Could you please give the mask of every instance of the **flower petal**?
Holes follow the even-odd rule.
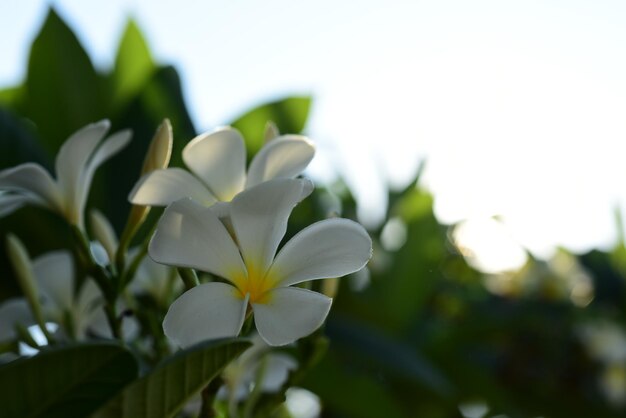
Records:
[[[57,155],[55,165],[58,183],[63,195],[74,194],[78,187],[79,182],[83,172],[91,156],[99,143],[110,127],[110,122],[107,120],[103,120],[96,123],[90,124],[76,132],[67,139],[60,149]]]
[[[251,187],[265,181],[277,178],[291,178],[300,174],[308,165],[313,158],[315,153],[315,148],[312,142],[305,137],[296,135],[286,135],[277,138],[267,143],[254,158],[251,163],[248,172],[246,188]]]
[[[75,300],[75,304],[72,306],[70,311],[73,315],[74,335],[79,339],[83,339],[87,331],[95,323],[102,321],[103,328],[110,332],[110,328],[107,321],[105,312],[103,308],[104,302],[102,293],[92,278],[87,277],[81,287]],[[111,334],[97,334],[108,338]]]
[[[295,359],[285,354],[275,353],[269,353],[265,359],[265,372],[261,384],[263,392],[270,393],[274,393],[278,392],[287,380],[290,371],[297,369],[298,364]]]
[[[183,160],[190,170],[204,182],[218,199],[225,201],[229,201],[239,192],[244,189],[245,177],[246,152],[243,138],[239,132],[232,128],[224,128],[211,133],[200,134],[183,148]]]
[[[168,206],[158,223],[156,231],[149,244],[149,255],[155,262],[181,267],[188,267],[206,271],[231,280],[245,276],[246,271],[238,249],[224,226],[210,209],[203,207],[189,199],[182,199]]]
[[[332,303],[331,299],[319,293],[300,288],[286,287],[271,290],[268,294],[268,302],[261,304],[252,304],[253,308],[256,327],[262,338],[271,346],[279,346],[291,343],[310,334],[321,326],[329,311]]]
[[[0,342],[15,338],[15,325],[19,324],[25,327],[32,325],[36,322],[33,317],[28,302],[23,298],[12,298],[0,303]]]
[[[156,206],[165,206],[180,199],[188,197],[205,206],[209,206],[216,202],[216,199],[204,184],[203,184],[194,176],[185,170],[178,168],[170,168],[153,171],[141,178],[130,193],[129,198],[130,202],[137,205]]]
[[[286,231],[288,218],[293,208],[303,197],[303,192],[310,189],[308,180],[298,179],[276,179],[261,184],[245,191],[236,196],[231,203],[230,211],[232,223],[242,255],[249,269],[254,269],[261,274],[266,272],[272,261],[280,242]]]
[[[239,297],[240,293],[235,287],[223,283],[213,282],[197,286],[189,290],[179,297],[170,307],[163,321],[163,329],[166,336],[180,347],[184,348],[204,340],[226,337],[233,337],[238,335],[243,324],[248,300]]]
[[[0,217],[6,216],[12,213],[30,202],[35,203],[39,203],[42,201],[40,199],[34,196],[31,196],[19,194],[6,193],[0,192]]]
[[[279,281],[279,286],[287,286],[309,280],[324,278],[339,277],[360,270],[370,259],[372,251],[372,243],[371,239],[363,227],[356,222],[346,219],[335,218],[317,222],[302,230],[286,243],[277,256],[268,274]]]
[[[40,256],[33,261],[33,273],[42,296],[46,299],[44,303],[47,312],[57,321],[62,318],[62,312],[71,308],[73,304],[74,284],[74,266],[72,258],[69,252],[65,251],[54,251]]]
[[[11,190],[31,196],[31,201],[35,202],[39,199],[41,204],[59,212],[63,211],[63,204],[61,194],[57,185],[48,172],[39,165],[34,163],[25,163],[12,168],[0,171],[0,189]]]
[[[82,173],[80,175],[76,190],[72,202],[72,206],[79,226],[82,226],[82,217],[88,194],[94,174],[98,167],[126,146],[129,142],[131,138],[131,130],[122,130],[108,137],[98,148],[95,152]]]

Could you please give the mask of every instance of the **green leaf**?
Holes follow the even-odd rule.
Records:
[[[111,343],[93,343],[45,350],[33,357],[18,359],[0,368],[0,402],[3,418],[51,417],[81,417],[90,414],[125,385],[137,376],[137,364],[132,354],[118,345]]]
[[[144,377],[134,382],[94,414],[92,418],[113,418],[172,417],[196,394],[200,391],[215,377],[219,374],[224,367],[251,345],[248,341],[240,339],[226,339],[222,340],[203,342],[189,349],[182,351]]]
[[[243,135],[246,141],[246,145],[249,156],[254,155],[262,146],[264,142],[265,125],[269,121],[273,121],[276,125],[281,133],[287,133],[294,134],[302,132],[305,126],[309,113],[311,102],[311,97],[290,97],[262,105],[246,113],[231,123],[231,125],[239,130]]]
[[[71,133],[85,125],[104,117],[101,89],[101,81],[85,51],[74,34],[54,10],[50,9],[43,26],[33,43],[30,53],[24,95],[23,113],[37,125],[40,135],[48,151],[53,155]]]
[[[21,118],[11,112],[0,107],[0,149],[3,151],[0,154],[0,169],[17,165],[26,162],[36,162],[48,168],[51,166],[46,154],[41,148],[37,140],[32,131],[32,126],[30,126]]]
[[[148,47],[146,42],[137,25],[133,20],[129,20],[119,46],[115,62],[114,70],[111,75],[111,84],[112,94],[111,103],[113,112],[119,111],[130,100],[138,94],[145,84],[149,81],[152,74],[156,68]]]
[[[0,105],[13,109],[19,108],[19,104],[20,104],[24,94],[24,85],[19,85],[17,86],[11,87],[0,90]]]

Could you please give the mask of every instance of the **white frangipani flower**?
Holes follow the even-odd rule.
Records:
[[[183,283],[178,277],[175,269],[155,262],[146,255],[142,260],[129,287],[132,292],[136,294],[148,294],[156,301],[167,307],[173,296],[181,293],[183,288]],[[134,257],[138,250],[136,247],[129,252],[130,258]]]
[[[288,378],[290,371],[296,369],[298,365],[294,358],[286,354],[273,351],[256,332],[251,339],[253,345],[235,360],[228,364],[221,375],[225,384],[218,393],[218,397],[229,398],[233,401],[238,402],[247,398],[250,393],[253,384],[259,384],[261,392],[268,393],[277,393]]]
[[[78,339],[83,339],[90,325],[94,321],[97,311],[102,309],[102,294],[92,279],[87,278],[75,295],[75,275],[73,259],[70,253],[64,250],[60,250],[47,253],[33,260],[33,271],[42,300],[42,307],[46,321],[50,321],[65,326],[69,325],[67,319],[71,321],[72,329],[64,330]]]
[[[207,207],[219,201],[227,202],[244,189],[249,188],[265,181],[277,178],[292,178],[302,173],[314,156],[315,148],[306,137],[298,135],[287,135],[279,136],[268,141],[254,157],[246,174],[246,150],[244,140],[240,133],[235,128],[225,127],[212,132],[199,135],[186,145],[182,154],[184,162],[191,172],[178,168],[156,170],[142,177],[129,195],[129,199],[133,204],[152,206],[165,206],[182,198],[190,198]]]
[[[90,186],[96,169],[130,142],[131,133],[127,130],[121,131],[101,142],[110,126],[109,121],[104,120],[87,126],[72,135],[62,146],[56,158],[55,164],[57,179],[53,179],[43,167],[34,163],[25,163],[12,168],[0,171],[0,190],[4,191],[0,196],[0,215],[5,215],[27,204],[32,204],[42,206],[58,213],[71,223],[83,229],[83,214]]]
[[[298,179],[277,179],[260,184],[237,195],[229,205],[233,237],[214,212],[188,199],[177,201],[168,207],[160,220],[149,247],[149,255],[159,263],[202,270],[226,279],[230,284],[215,282],[200,285],[186,292],[171,305],[163,324],[165,334],[179,346],[185,347],[206,339],[235,336],[240,332],[249,303],[253,311],[257,330],[263,339],[271,346],[284,345],[310,334],[320,326],[328,314],[332,300],[322,294],[291,286],[309,280],[343,276],[361,269],[371,257],[371,239],[361,225],[350,220],[335,218],[318,222],[306,228],[295,236],[275,254],[286,231],[288,218],[293,208],[311,188],[310,181]]]

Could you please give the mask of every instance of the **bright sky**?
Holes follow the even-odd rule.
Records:
[[[402,185],[412,176],[419,158],[429,157],[424,183],[436,196],[436,215],[445,223],[500,215],[510,236],[539,255],[548,255],[557,244],[579,251],[615,242],[614,206],[626,207],[626,40],[626,2],[604,0],[468,1],[459,0],[385,1],[280,0],[136,1],[111,0],[107,2],[3,0],[0,10],[0,86],[15,84],[24,72],[27,49],[51,2],[70,23],[100,68],[111,66],[114,52],[128,13],[136,17],[159,61],[174,64],[181,72],[187,99],[198,129],[205,130],[224,123],[255,104],[287,94],[314,94],[315,104],[307,131],[321,149],[310,174],[322,179],[330,179],[336,170],[345,175],[361,200],[363,221],[370,224],[380,218],[385,184]]]

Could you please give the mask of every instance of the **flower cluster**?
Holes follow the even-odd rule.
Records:
[[[167,168],[171,150],[171,129],[167,122],[161,126],[148,153],[141,177],[129,195],[130,202],[136,205],[120,242],[103,215],[93,211],[90,221],[93,236],[87,235],[84,218],[86,200],[95,170],[106,160],[124,147],[130,139],[130,132],[122,131],[101,142],[109,127],[107,120],[87,126],[71,136],[62,147],[56,159],[56,181],[39,165],[28,163],[0,172],[0,215],[5,215],[27,204],[37,205],[59,213],[75,229],[77,262],[84,262],[85,277],[77,282],[73,258],[68,251],[58,251],[41,256],[31,263],[27,256],[13,257],[13,264],[22,266],[25,299],[11,300],[0,307],[0,314],[11,319],[0,325],[0,336],[10,338],[15,325],[26,326],[54,322],[61,327],[63,338],[84,338],[89,334],[127,339],[136,334],[137,323],[130,327],[124,311],[133,310],[133,295],[146,293],[168,308],[162,324],[164,333],[173,344],[184,348],[204,340],[239,335],[246,320],[254,321],[258,334],[270,347],[292,343],[318,329],[328,314],[333,299],[301,285],[312,280],[338,277],[358,271],[366,265],[372,253],[372,243],[364,228],[352,220],[336,218],[323,220],[306,227],[281,246],[292,209],[315,190],[313,184],[300,176],[314,156],[314,145],[304,136],[270,134],[263,148],[255,156],[246,170],[245,140],[236,129],[224,128],[195,137],[183,150],[182,157],[189,171],[179,168]],[[126,250],[150,206],[166,206],[154,231],[142,247]],[[169,305],[175,287],[169,283],[177,274],[171,267],[177,268],[182,278],[201,272],[201,282],[184,280],[188,290]]]

